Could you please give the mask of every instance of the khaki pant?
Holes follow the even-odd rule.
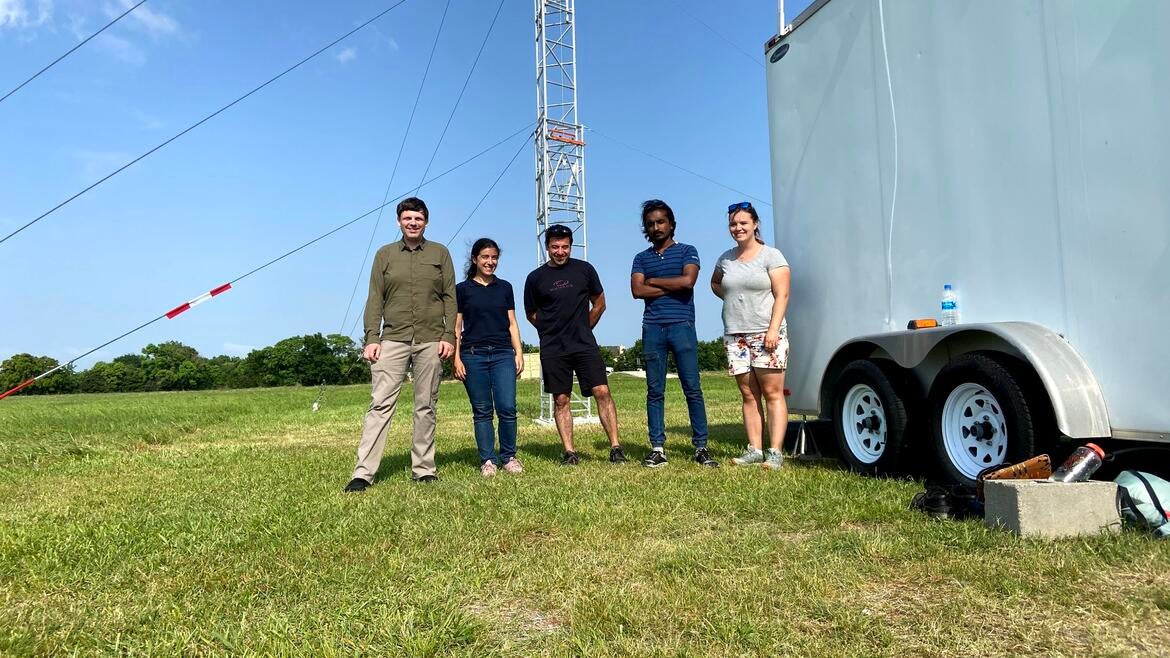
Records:
[[[357,461],[352,477],[372,482],[379,466],[385,445],[386,435],[395,411],[399,393],[409,367],[413,373],[414,393],[414,412],[411,457],[413,478],[435,474],[434,439],[436,423],[436,408],[442,371],[437,342],[412,344],[382,340],[380,358],[371,366],[372,378],[372,402],[365,416],[362,435],[357,451]]]

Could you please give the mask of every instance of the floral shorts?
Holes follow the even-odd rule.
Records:
[[[779,341],[775,351],[767,351],[764,346],[765,333],[735,334],[727,334],[723,337],[728,363],[728,373],[733,376],[747,373],[754,368],[786,370],[789,351],[789,345],[786,326],[782,326],[779,331]]]

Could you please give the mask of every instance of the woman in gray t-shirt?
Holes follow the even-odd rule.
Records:
[[[790,285],[790,267],[780,251],[766,245],[760,237],[758,214],[749,202],[729,206],[728,229],[737,246],[723,253],[717,260],[711,279],[712,290],[723,302],[724,341],[730,374],[736,378],[742,399],[743,418],[749,446],[742,455],[731,460],[736,465],[762,465],[766,468],[780,468],[782,461],[781,448],[787,426],[787,407],[784,395],[784,378],[789,350],[785,317]],[[767,407],[770,447],[765,455],[762,448],[765,402]]]

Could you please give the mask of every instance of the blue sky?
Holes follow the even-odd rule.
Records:
[[[410,0],[378,22],[0,246],[5,282],[0,301],[0,359],[19,351],[71,358],[380,204],[443,8],[441,0]],[[771,199],[762,45],[776,31],[776,3],[770,1],[594,0],[576,8],[580,120],[597,130],[586,148],[591,257],[607,290],[609,310],[596,331],[603,344],[631,344],[640,334],[641,303],[629,297],[629,268],[634,252],[647,246],[639,231],[639,203],[652,196],[668,200],[679,218],[678,239],[698,246],[706,276],[715,257],[732,244],[725,230],[725,206],[741,196],[628,150],[610,136],[764,199]],[[191,0],[152,0],[0,105],[0,233],[7,233],[385,8],[390,0],[336,2]],[[349,314],[360,313],[368,267],[360,265],[375,220],[372,216],[242,282],[234,290],[178,318],[160,322],[78,363],[82,367],[171,338],[192,345],[205,355],[240,354],[291,335],[339,332],[359,266],[364,287]],[[533,2],[508,0],[431,171],[441,172],[535,120]],[[121,11],[126,0],[0,0],[0,93],[4,93]],[[496,0],[454,0],[391,194],[416,186],[490,21]],[[473,239],[487,234],[503,247],[500,275],[518,286],[535,264],[533,159],[529,145],[450,247],[459,264]],[[521,137],[420,192],[432,210],[427,236],[446,243],[518,147]],[[696,298],[701,339],[720,334],[719,302],[703,284]],[[392,211],[384,216],[375,245],[395,239]],[[766,238],[771,242],[771,207],[760,206]],[[534,329],[521,321],[524,340],[536,343]]]

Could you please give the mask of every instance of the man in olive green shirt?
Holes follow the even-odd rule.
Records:
[[[348,492],[362,491],[371,484],[380,464],[387,433],[408,366],[413,373],[414,395],[414,416],[411,458],[413,479],[417,482],[437,481],[434,451],[435,413],[442,370],[440,361],[453,356],[456,307],[454,269],[448,250],[442,245],[425,239],[423,235],[429,219],[427,207],[421,199],[410,197],[397,204],[397,215],[403,239],[379,248],[373,263],[365,312],[364,358],[372,364],[372,402],[366,414],[352,479],[344,489]]]

